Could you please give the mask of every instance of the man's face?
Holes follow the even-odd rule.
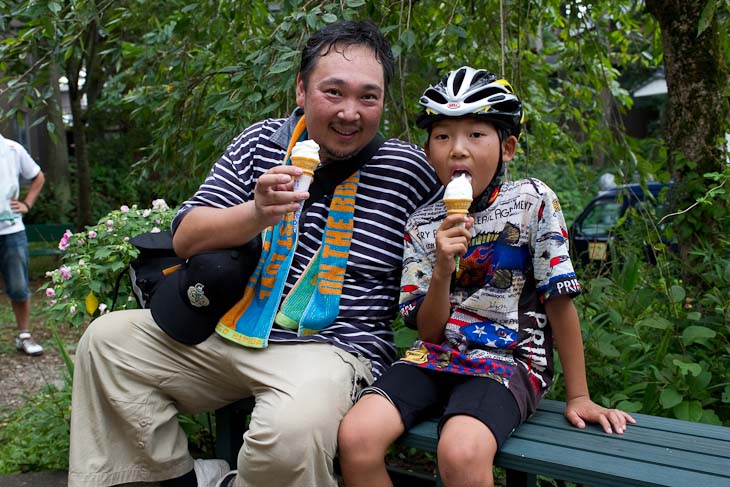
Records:
[[[385,90],[383,68],[369,47],[354,45],[343,49],[337,46],[333,48],[324,56],[320,58],[311,73],[306,88],[300,76],[297,80],[296,97],[298,105],[304,109],[307,122],[308,136],[319,144],[321,161],[345,159],[357,153],[372,140],[378,130],[383,109]]]

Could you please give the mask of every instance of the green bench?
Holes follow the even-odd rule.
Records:
[[[638,414],[633,414],[638,424],[630,425],[623,435],[607,435],[595,424],[581,430],[570,425],[563,416],[564,402],[543,400],[535,414],[517,429],[505,443],[495,459],[495,465],[506,469],[508,487],[533,487],[537,485],[537,475],[596,487],[637,486],[730,487],[730,428]],[[235,468],[237,455],[246,428],[244,419],[251,411],[255,402],[250,398],[232,404],[216,411],[216,454],[230,463]],[[430,420],[415,426],[398,440],[400,444],[428,452],[437,452],[436,420]],[[412,485],[429,485],[422,480]],[[440,483],[432,480],[431,485]]]
[[[67,223],[50,223],[48,224],[25,224],[26,232],[29,245],[29,254],[31,257],[42,256],[59,256],[63,253],[58,247],[58,243],[66,230],[74,228],[73,224]]]

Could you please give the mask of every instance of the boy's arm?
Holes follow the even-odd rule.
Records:
[[[445,325],[451,313],[450,290],[451,277],[455,269],[455,256],[462,256],[466,253],[470,235],[468,230],[473,224],[473,219],[462,215],[449,215],[441,224],[436,235],[436,257],[428,290],[418,311],[417,318],[417,327],[420,339],[432,343],[439,344],[443,342]],[[465,226],[460,226],[461,222]]]
[[[625,431],[627,422],[635,423],[634,419],[628,414],[617,409],[607,409],[595,403],[590,399],[585,372],[585,362],[583,345],[578,314],[571,298],[567,296],[559,296],[545,303],[546,311],[552,329],[562,366],[566,387],[566,405],[565,416],[573,425],[579,428],[585,428],[585,421],[600,423],[606,433],[616,432],[621,434]]]

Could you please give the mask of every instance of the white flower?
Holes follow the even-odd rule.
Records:
[[[107,305],[103,303],[101,303],[98,305],[98,309],[100,312],[100,314],[105,314],[105,313],[107,310]]]
[[[69,314],[73,315],[74,314],[76,313],[77,309],[76,305],[71,305],[69,308]]]
[[[152,233],[159,233],[161,231],[160,228],[156,227],[154,227],[149,231]]]
[[[120,211],[124,213],[126,213],[130,211],[130,209],[127,205],[123,205],[120,207]]]
[[[157,199],[152,202],[152,209],[157,210],[155,211],[160,211],[164,210],[169,209],[169,207],[165,201],[164,199]]]
[[[148,209],[146,209],[142,212],[142,216],[146,218],[147,217],[152,213],[152,210]]]

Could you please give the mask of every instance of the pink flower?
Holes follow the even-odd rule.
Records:
[[[125,236],[123,240],[125,242],[129,242],[130,238],[129,236]]]
[[[69,238],[73,235],[71,231],[67,229],[64,233],[62,237],[59,242],[58,247],[61,250],[65,250],[68,248],[69,244]]]
[[[147,217],[151,214],[151,210],[150,209],[146,209],[142,211],[142,216],[146,218]]]
[[[49,300],[49,306],[56,306],[54,305],[58,302],[54,299],[53,298],[50,302]]]
[[[60,275],[65,279],[67,280],[71,279],[72,275],[70,267],[66,266],[62,266],[59,270]]]
[[[79,266],[83,266],[85,265],[85,261],[84,259],[80,259],[78,263]]]
[[[46,296],[50,298],[56,297],[55,296],[56,294],[54,289],[52,288],[47,288],[45,291]]]
[[[105,313],[107,310],[107,305],[103,303],[100,303],[98,307],[98,309],[100,312],[100,314],[105,314]]]
[[[88,237],[91,239],[93,239],[97,237],[97,232],[90,230],[88,233]]]
[[[69,308],[69,314],[73,315],[74,314],[76,313],[77,309],[76,305],[71,305]]]
[[[123,205],[120,207],[120,211],[124,213],[129,212],[130,210],[130,209],[127,205]]]

